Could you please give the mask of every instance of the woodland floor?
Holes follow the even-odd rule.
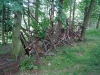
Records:
[[[10,52],[12,48],[11,44],[9,44],[7,45],[1,46],[0,49],[0,75],[15,75],[15,72],[16,74],[19,70],[19,65],[18,61],[13,61],[10,53],[12,52]]]
[[[67,45],[69,46],[59,47],[57,48],[61,51],[57,52],[56,51],[54,56],[47,56],[46,58],[42,58],[42,59],[40,63],[42,63],[36,67],[39,67],[35,70],[30,70],[20,71],[19,68],[19,62],[15,61],[13,61],[12,62],[10,53],[11,45],[7,45],[3,46],[0,47],[0,75],[100,75],[100,29],[96,30],[97,29],[91,29],[93,30],[88,30],[87,32],[86,41],[82,42],[78,41],[80,42],[75,43],[74,47]]]

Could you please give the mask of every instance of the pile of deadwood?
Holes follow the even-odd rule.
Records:
[[[45,34],[46,34],[45,38],[44,39],[36,38],[35,37],[35,41],[32,37],[34,36],[28,35],[28,36],[30,40],[27,41],[23,33],[24,32],[20,32],[20,39],[27,55],[29,55],[29,56],[33,54],[36,59],[40,59],[40,56],[42,55],[54,55],[52,53],[50,54],[50,52],[51,50],[58,51],[57,48],[56,50],[57,46],[69,45],[68,44],[73,46],[76,39],[77,39],[81,40],[80,35],[80,30],[76,30],[76,32],[73,27],[67,24],[67,28],[66,26],[67,29],[61,28],[59,31],[58,35],[56,35],[56,30],[53,29],[55,28],[48,29]]]

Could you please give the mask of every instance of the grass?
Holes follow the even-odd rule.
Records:
[[[45,64],[38,67],[38,72],[35,74],[31,73],[33,72],[28,72],[28,74],[27,73],[23,75],[99,75],[100,75],[100,40],[99,42],[100,38],[100,29],[97,30],[93,29],[92,30],[88,30],[87,33],[86,40],[87,41],[83,42],[76,43],[74,47],[70,46],[68,46],[57,48],[61,51],[55,54],[57,55],[53,56],[50,56],[42,59],[41,62]]]

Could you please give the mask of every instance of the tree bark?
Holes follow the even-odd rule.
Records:
[[[5,12],[5,5],[3,3],[2,12],[2,44],[5,44],[5,40],[4,29],[4,24],[5,26],[4,22]]]
[[[53,4],[54,6],[54,0],[50,1],[52,2],[50,6],[51,6],[50,9],[49,13],[50,15],[50,26],[52,29],[54,25],[53,24],[54,13],[54,9]]]
[[[60,19],[58,21],[57,30],[59,33],[59,31],[62,27]],[[60,7],[62,6],[59,5],[58,13],[58,17],[59,15],[61,19],[62,17],[62,12],[60,11],[62,11]],[[63,5],[64,0],[60,0],[59,3]]]
[[[75,11],[76,4],[76,0],[74,0],[73,12],[72,23],[72,27],[74,25],[74,21]]]
[[[15,16],[14,21],[13,32],[12,39],[13,49],[12,54],[14,59],[17,58],[18,55],[20,51],[21,46],[20,37],[20,31],[21,27],[22,13],[19,11],[15,11]]]
[[[39,3],[38,5],[39,1],[40,0],[36,0],[35,11],[35,18],[38,22],[38,13]]]
[[[72,1],[70,0],[70,11],[69,22],[70,20],[69,24],[71,25],[71,21],[72,17],[71,14],[72,16]]]
[[[86,33],[86,29],[88,25],[89,19],[90,17],[94,6],[95,0],[91,0],[89,8],[86,15],[84,19],[83,25],[81,33],[81,38],[83,42],[85,39]]]
[[[99,27],[100,21],[100,15],[99,13],[99,17],[97,22],[96,29],[100,28]]]
[[[59,33],[61,28],[62,28],[62,25],[60,19],[58,19],[58,23],[56,29],[56,33],[54,34],[56,34],[54,38],[56,39]],[[62,17],[62,12],[60,11],[62,11],[61,7],[61,3],[63,5],[64,0],[59,0],[59,3],[58,8],[59,6],[58,11],[58,15],[61,19]]]

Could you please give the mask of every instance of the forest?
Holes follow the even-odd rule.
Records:
[[[100,27],[99,29],[100,23],[100,0],[1,0],[0,3],[0,75],[100,75],[100,50],[100,45],[99,47],[100,41]]]

